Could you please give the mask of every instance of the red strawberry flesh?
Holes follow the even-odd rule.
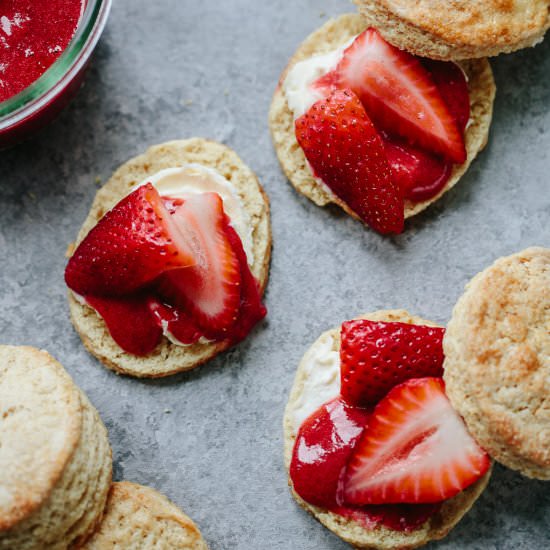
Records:
[[[322,77],[313,85],[317,88],[329,90],[349,88],[357,94],[376,126],[406,139],[410,142],[442,155],[456,163],[463,163],[466,159],[464,140],[455,120],[430,74],[414,56],[385,42],[377,30],[370,28],[359,35],[345,51],[341,60],[335,69]]]
[[[409,380],[395,387],[378,404],[368,422],[368,426],[355,448],[347,466],[344,485],[344,498],[346,503],[355,505],[401,503],[435,503],[451,498],[474,483],[486,473],[490,466],[490,459],[469,434],[461,418],[452,407],[445,393],[443,379],[428,377]]]
[[[162,273],[176,268],[186,268],[195,264],[197,260],[195,254],[188,241],[180,234],[156,189],[150,183],[140,187],[122,200],[100,220],[80,244],[69,261],[65,273],[65,280],[70,289],[82,296],[89,295],[119,297],[133,293],[148,285]]]
[[[158,282],[159,291],[173,303],[188,311],[207,338],[226,339],[229,330],[236,322],[239,314],[241,291],[241,271],[239,259],[227,235],[228,219],[224,213],[222,199],[216,193],[204,193],[192,197],[176,208],[173,218],[180,231],[198,252],[196,265],[190,268],[169,271],[162,275]]]
[[[266,316],[267,310],[261,301],[261,290],[259,285],[248,266],[247,257],[240,238],[235,230],[231,225],[227,225],[226,230],[226,235],[230,243],[233,250],[238,257],[241,277],[240,296],[240,307],[238,316],[236,321],[229,332],[228,337],[234,344],[243,340],[249,333],[256,324]]]
[[[404,208],[403,199],[399,187],[393,182],[381,139],[358,98],[351,90],[337,90],[328,97],[317,102],[301,117],[296,120],[295,125],[297,139],[315,175],[319,178],[366,223],[382,234],[399,233],[403,230],[404,218]]]
[[[444,333],[443,328],[396,322],[378,322],[365,319],[343,322],[341,329],[340,359],[341,363],[341,394],[346,401],[355,406],[372,406],[385,396],[394,386],[411,378],[442,376],[443,370],[443,354],[442,341]]]
[[[387,505],[349,506],[342,503],[342,480],[348,460],[359,438],[368,422],[369,412],[364,409],[351,407],[338,397],[324,404],[303,423],[297,435],[290,467],[290,474],[294,489],[302,498],[311,504],[324,507],[335,513],[349,518],[360,523],[367,529],[373,529],[380,525],[399,531],[410,531],[420,526],[439,510],[439,504],[419,505]]]

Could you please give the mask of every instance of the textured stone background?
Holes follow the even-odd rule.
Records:
[[[402,237],[382,238],[335,210],[321,209],[296,194],[282,175],[271,146],[266,120],[270,97],[281,70],[299,42],[331,16],[354,8],[345,0],[254,1],[133,0],[116,2],[83,89],[59,119],[33,140],[0,154],[0,338],[4,343],[36,345],[50,350],[66,367],[99,410],[110,431],[115,461],[115,477],[154,486],[183,507],[199,524],[212,549],[343,549],[348,547],[297,507],[288,493],[282,461],[281,418],[298,359],[320,332],[355,314],[379,308],[400,307],[444,323],[468,279],[498,257],[534,244],[550,246],[548,175],[550,171],[550,40],[528,51],[498,58],[493,61],[498,90],[490,144],[454,191],[409,224]],[[96,177],[105,181],[117,165],[156,142],[197,135],[219,140],[234,148],[258,174],[272,201],[274,253],[267,295],[268,319],[244,344],[192,373],[152,382],[119,377],[101,367],[82,346],[69,321],[63,279],[65,246],[76,236],[97,188]],[[550,546],[550,485],[528,480],[497,466],[491,484],[474,509],[438,548],[459,549],[542,549]]]

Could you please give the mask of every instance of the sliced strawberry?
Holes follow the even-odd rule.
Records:
[[[404,194],[404,198],[414,202],[418,202],[432,198],[444,188],[452,172],[452,162],[438,155],[432,154],[401,139],[382,132],[386,155],[391,168],[393,179],[398,183]],[[461,69],[455,63],[422,59],[422,63],[428,71],[454,119],[460,131],[464,131],[470,115],[470,101],[466,79]]]
[[[337,398],[323,405],[303,422],[297,434],[290,466],[290,475],[294,489],[305,501],[318,506],[332,507],[337,505],[337,495],[340,479],[349,458],[369,416],[368,411],[348,406],[342,399]]]
[[[203,334],[193,320],[184,310],[161,302],[157,300],[152,299],[150,305],[152,311],[158,325],[164,328],[179,342],[183,344],[192,344],[197,342]]]
[[[370,406],[375,404],[395,386],[411,378],[418,378],[430,376],[439,377],[443,374],[443,354],[442,341],[445,330],[441,328],[395,322],[377,322],[364,319],[343,322],[341,329],[340,359],[341,365],[341,394],[346,401],[355,406]]]
[[[337,90],[328,97],[315,103],[303,116],[296,120],[296,137],[314,173],[318,177],[363,220],[380,233],[399,233],[403,230],[404,216],[404,205],[400,190],[392,180],[381,139],[356,95],[350,90]]]
[[[344,498],[347,503],[356,505],[400,503],[433,503],[451,498],[475,482],[486,473],[490,466],[490,459],[469,434],[461,418],[452,407],[445,393],[443,379],[429,377],[409,380],[392,389],[384,399],[378,403],[359,442],[351,457],[346,471],[344,487]]]
[[[178,230],[158,193],[150,183],[140,187],[122,200],[100,220],[78,247],[68,263],[65,273],[66,284],[79,295],[124,296],[142,288],[166,271],[190,266],[196,263],[195,252]]]
[[[359,35],[351,45],[344,51],[343,56],[336,68],[316,81],[313,87],[329,90],[349,88],[357,94],[369,115],[377,127],[402,137],[429,150],[443,155],[456,163],[462,163],[467,159],[463,136],[429,73],[414,56],[385,42],[377,30],[370,28]]]
[[[418,202],[432,198],[444,188],[450,176],[452,169],[452,163],[438,156],[428,153],[421,149],[393,137],[384,136],[383,140],[386,156],[391,169],[393,179],[399,186],[405,198],[414,202]]]
[[[95,309],[105,322],[110,334],[116,343],[126,352],[138,356],[144,356],[153,351],[160,341],[162,335],[162,331],[153,314],[150,305],[150,300],[147,296],[138,294],[131,297],[115,298],[103,298],[92,296],[86,296],[86,302]]]
[[[230,331],[229,336],[233,344],[237,343],[243,340],[257,323],[266,316],[267,310],[261,301],[261,295],[259,285],[252,274],[247,261],[247,257],[242,244],[240,237],[232,226],[228,224],[226,227],[226,235],[231,245],[239,260],[241,279],[241,291],[239,315],[235,323]]]
[[[228,222],[224,212],[222,199],[215,193],[204,193],[190,197],[181,205],[177,207],[172,217],[179,231],[187,241],[193,243],[193,248],[201,252],[197,258],[197,265],[190,268],[168,271],[158,279],[158,288],[162,295],[167,297],[170,302],[187,311],[207,338],[218,339],[226,338],[229,330],[235,323],[239,314],[241,290],[241,276],[239,260],[226,233]]]

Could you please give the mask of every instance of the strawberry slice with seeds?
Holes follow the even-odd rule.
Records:
[[[92,294],[99,296],[122,296],[130,294],[149,284],[162,273],[170,270],[192,266],[197,262],[195,251],[179,231],[155,188],[150,183],[140,187],[123,199],[100,220],[78,247],[68,263],[65,273],[66,284],[76,293],[85,296]]]
[[[432,377],[441,377],[443,373],[443,361],[444,357],[442,343],[444,332],[443,328],[395,322],[377,322],[366,319],[359,319],[343,322],[341,329],[340,359],[341,365],[341,394],[346,401],[356,406],[370,406],[377,403],[382,398],[395,386],[411,378]]]
[[[466,159],[464,140],[454,118],[429,73],[414,56],[391,45],[384,40],[376,29],[370,28],[359,35],[355,40],[344,52],[341,60],[335,69],[314,82],[313,87],[328,90],[349,88],[357,94],[369,115],[377,127],[402,137],[429,150],[443,155],[456,163],[463,163]]]
[[[490,459],[469,434],[461,418],[452,407],[445,393],[443,379],[428,377],[409,380],[393,388],[383,400],[378,403],[348,463],[344,484],[344,498],[347,503],[356,505],[402,503],[434,503],[451,498],[468,487],[482,477],[490,467]]]
[[[187,242],[193,243],[193,248],[198,251],[196,265],[189,268],[168,271],[161,276],[158,281],[159,292],[174,304],[188,312],[206,337],[213,339],[226,339],[229,330],[236,321],[239,314],[241,291],[241,276],[239,259],[227,234],[228,219],[224,212],[222,199],[217,193],[203,193],[191,197],[175,209],[172,217],[180,233]]]
[[[356,95],[350,90],[337,90],[328,97],[317,102],[301,117],[296,120],[295,127],[297,140],[313,170],[314,175],[318,177],[365,222],[380,233],[399,233],[403,230],[404,218],[404,205],[399,186],[393,182],[381,139]]]

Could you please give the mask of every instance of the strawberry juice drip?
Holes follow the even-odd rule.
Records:
[[[39,78],[59,57],[66,48],[74,35],[83,11],[83,0],[0,0],[0,101],[6,100],[25,89]]]

